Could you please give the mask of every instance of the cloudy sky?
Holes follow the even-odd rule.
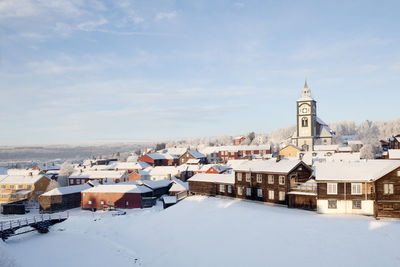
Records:
[[[295,124],[295,103],[307,78],[314,97],[318,102],[318,114],[324,121],[361,120],[390,120],[400,116],[399,98],[400,84],[400,1],[187,1],[105,1],[83,0],[0,0],[0,145],[50,144],[95,142],[164,140],[173,138],[240,134],[251,131],[265,132]]]

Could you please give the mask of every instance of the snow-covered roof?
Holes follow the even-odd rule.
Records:
[[[181,180],[174,177],[172,177],[171,180],[173,183],[169,191],[172,192],[176,192],[187,191],[188,189],[188,183],[186,182],[181,181]]]
[[[199,182],[209,182],[218,183],[229,184],[233,184],[235,183],[235,179],[234,174],[212,174],[202,173],[198,173],[187,180],[190,182],[196,181]]]
[[[117,170],[115,169],[122,170],[141,170],[150,166],[148,163],[138,161],[140,162],[113,162],[110,164],[108,169]]]
[[[194,157],[197,159],[205,158],[206,157],[205,155],[201,153],[196,150],[194,150],[190,149],[189,151],[188,149],[188,153],[189,153]]]
[[[162,187],[167,187],[173,182],[170,180],[158,180],[154,181],[150,180],[142,180],[138,181],[134,181],[138,184],[141,185],[145,185],[153,189],[164,188]]]
[[[33,176],[27,175],[0,175],[0,184],[33,184],[35,183],[44,177],[49,180],[51,180],[49,178],[43,175],[31,175]]]
[[[338,151],[343,152],[352,152],[353,151],[351,147],[349,146],[345,147],[340,147],[339,146]]]
[[[150,153],[146,155],[148,156],[155,160],[170,159],[177,159],[177,157],[169,153],[162,153],[164,154],[158,153]]]
[[[288,173],[300,164],[302,161],[296,159],[292,159],[284,158],[279,161],[273,160],[254,160],[248,161],[235,168],[234,167],[234,171],[248,171],[256,172],[279,173]]]
[[[360,140],[350,140],[347,142],[349,146],[352,145],[363,145],[363,142]]]
[[[82,191],[82,193],[143,193],[152,192],[152,190],[151,189],[147,187],[142,185],[126,184],[112,184],[110,185],[99,185]]]
[[[26,169],[8,169],[7,172],[8,175],[20,175],[25,176],[30,174],[35,175],[39,175],[41,171],[40,170]]]
[[[200,159],[190,159],[185,163],[190,164],[198,164],[200,161]]]
[[[62,187],[56,188],[47,192],[41,195],[44,196],[48,196],[63,195],[76,193],[80,192],[89,188],[91,188],[91,186],[87,184],[80,184],[82,185],[77,185]]]
[[[390,149],[388,150],[389,158],[390,159],[400,159],[400,149]]]
[[[51,163],[45,163],[41,164],[38,164],[37,167],[44,171],[53,170],[60,170],[60,166],[61,167],[59,164]]]
[[[175,196],[163,196],[163,202],[166,204],[175,204],[177,201],[177,197]]]
[[[179,173],[180,169],[181,166],[177,167],[173,166],[158,166],[154,167],[149,167],[144,170],[144,171],[148,172],[151,176],[156,176],[172,174],[170,175],[175,176]]]
[[[314,151],[337,151],[339,147],[339,145],[314,145]]]
[[[88,178],[89,179],[119,179],[128,173],[126,172],[128,171],[84,171],[80,172],[80,170],[78,171],[76,171],[69,176],[69,178],[76,179]]]
[[[336,162],[316,163],[315,168],[315,174],[316,180],[321,181],[363,181],[361,182],[373,181],[380,178],[390,172],[400,167],[400,161],[394,160],[366,160],[368,161],[350,162]]]

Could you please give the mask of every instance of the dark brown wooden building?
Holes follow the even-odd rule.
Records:
[[[237,198],[247,199],[280,204],[288,204],[288,200],[287,195],[291,188],[309,180],[312,174],[312,169],[302,161],[298,160],[290,160],[286,159],[278,160],[272,159],[270,160],[256,160],[247,162],[234,169],[235,171],[235,189]]]
[[[192,177],[188,180],[189,186],[189,190],[190,194],[195,195],[201,195],[214,196],[219,195],[224,196],[235,197],[236,193],[234,183],[235,183],[235,179],[233,174],[216,174],[198,173]]]
[[[81,207],[81,192],[92,187],[88,184],[82,184],[84,185],[79,185],[63,187],[57,188],[49,191],[43,194],[39,197],[40,211],[44,213],[51,213],[63,211],[74,208]]]
[[[186,163],[191,159],[199,159],[198,164],[206,164],[207,162],[207,157],[203,154],[199,152],[196,150],[192,150],[188,149],[184,154],[179,157],[179,159],[178,164],[181,165]]]

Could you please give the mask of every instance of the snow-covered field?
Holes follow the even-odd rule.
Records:
[[[335,216],[319,215],[313,212],[278,207],[243,201],[194,196],[188,198],[174,206],[164,210],[159,206],[144,210],[129,210],[127,215],[114,217],[107,213],[99,212],[93,213],[76,209],[71,212],[71,217],[66,221],[52,227],[50,233],[41,235],[35,232],[10,238],[0,248],[14,258],[22,266],[158,266],[352,266],[400,266],[399,240],[400,234],[400,220],[377,220],[373,218],[361,216]]]

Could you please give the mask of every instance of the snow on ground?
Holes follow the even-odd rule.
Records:
[[[52,227],[50,233],[41,235],[35,232],[10,238],[3,247],[13,256],[21,266],[153,266],[326,266],[400,266],[400,255],[398,251],[398,238],[400,234],[400,220],[376,220],[372,217],[344,215],[321,215],[311,212],[244,201],[195,196],[188,198],[165,210],[159,205],[150,209],[138,210],[128,210],[127,215],[113,216],[106,212],[93,213],[76,209],[71,212],[71,217],[66,221]]]

